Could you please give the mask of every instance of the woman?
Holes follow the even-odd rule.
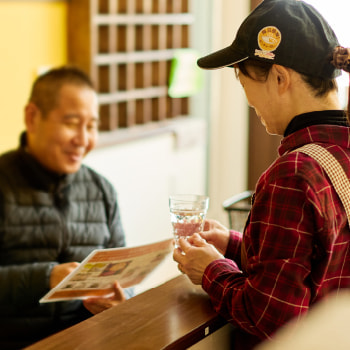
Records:
[[[239,334],[235,334],[236,348],[250,349],[263,340],[272,338],[277,329],[293,318],[298,318],[305,314],[311,306],[333,291],[350,287],[350,232],[345,209],[328,176],[317,161],[298,149],[307,144],[315,144],[329,151],[341,165],[347,177],[350,178],[350,130],[347,118],[339,103],[335,78],[340,74],[340,67],[348,71],[348,50],[340,47],[335,34],[323,17],[311,6],[301,1],[291,0],[264,0],[243,22],[230,46],[198,60],[198,65],[205,69],[233,67],[244,90],[249,104],[254,110],[269,134],[284,135],[278,150],[280,156],[262,175],[257,183],[251,211],[243,234],[229,230],[215,220],[207,220],[204,232],[192,236],[188,241],[180,239],[179,248],[174,250],[174,258],[182,272],[187,274],[194,284],[200,284],[209,295],[216,310],[239,329]]]

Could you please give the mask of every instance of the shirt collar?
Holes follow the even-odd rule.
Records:
[[[284,135],[285,137],[291,134],[296,131],[312,125],[331,125],[348,126],[348,123],[345,112],[342,110],[326,110],[322,111],[318,111],[301,114],[296,116],[291,120],[286,129]]]

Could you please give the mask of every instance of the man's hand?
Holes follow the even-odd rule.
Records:
[[[174,260],[178,263],[178,267],[180,271],[188,275],[191,281],[195,284],[201,284],[203,275],[206,268],[211,262],[220,259],[224,258],[222,254],[212,245],[207,243],[199,234],[195,233],[195,234],[188,238],[188,240],[180,238],[178,242],[179,244],[179,248],[175,249],[173,255]]]
[[[83,300],[83,305],[84,303],[85,308],[93,314],[96,314],[119,304],[125,301],[126,299],[125,295],[123,290],[117,281],[114,282],[113,288],[114,290],[112,295],[109,293],[108,295],[101,297],[93,297]]]
[[[69,263],[65,263],[54,266],[51,272],[50,279],[50,287],[51,289],[55,287],[57,285],[68,275],[80,265],[78,262],[71,262]]]

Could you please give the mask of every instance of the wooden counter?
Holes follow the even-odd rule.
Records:
[[[201,287],[193,285],[185,275],[181,275],[156,288],[151,289],[128,300],[124,303],[94,316],[89,319],[26,348],[32,350],[60,350],[79,349],[90,350],[101,349],[105,350],[126,349],[185,349],[195,344],[225,325],[226,321],[213,310],[209,298]]]

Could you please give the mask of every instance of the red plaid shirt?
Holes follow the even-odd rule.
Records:
[[[284,138],[279,149],[279,157],[259,179],[248,223],[243,236],[239,233],[232,231],[225,259],[214,261],[206,269],[202,282],[203,289],[208,293],[216,310],[232,323],[247,332],[261,339],[269,338],[281,326],[291,319],[300,316],[307,311],[311,305],[332,291],[350,287],[350,232],[345,211],[327,176],[315,160],[300,152],[290,152],[307,143],[316,143],[326,148],[340,163],[350,179],[350,128],[330,125],[315,125],[298,131]],[[245,267],[241,266],[241,249],[244,244],[243,255],[247,255]]]

